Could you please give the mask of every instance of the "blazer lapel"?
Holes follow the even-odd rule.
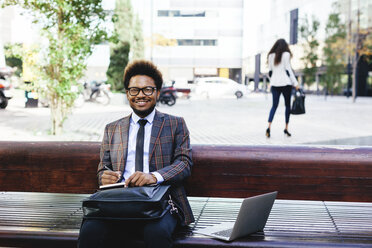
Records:
[[[120,138],[122,149],[119,149],[117,150],[122,152],[120,159],[120,166],[119,170],[124,172],[125,168],[127,155],[128,149],[128,141],[129,131],[130,119],[131,115],[130,115],[126,117],[120,122],[119,128],[119,132],[121,136]]]
[[[150,171],[154,171],[158,169],[156,168],[152,168],[153,165],[151,164],[151,160],[154,154],[155,149],[155,145],[157,141],[160,137],[161,132],[164,125],[164,114],[156,110],[156,111],[153,122],[151,133],[150,145],[149,150],[150,154],[149,155],[149,161]]]

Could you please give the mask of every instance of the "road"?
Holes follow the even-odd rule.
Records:
[[[372,145],[372,98],[358,98],[355,104],[351,99],[339,96],[335,97],[313,96],[307,95],[306,100],[306,115],[291,116],[289,129],[293,137],[287,137],[283,135],[284,123],[284,102],[281,100],[273,122],[270,139],[265,137],[268,115],[271,105],[271,94],[253,93],[241,99],[230,98],[220,99],[178,99],[177,104],[171,107],[162,105],[157,107],[160,111],[184,117],[190,131],[192,144],[239,145],[288,145],[311,144],[354,145]],[[87,102],[83,107],[74,109],[65,123],[63,136],[50,136],[50,110],[46,108],[24,108],[23,93],[18,91],[14,99],[10,99],[8,108],[0,111],[0,126],[2,133],[0,140],[27,141],[54,141],[59,140],[68,141],[101,141],[104,127],[108,123],[129,114],[131,110],[128,104],[124,102],[124,95],[115,95],[111,105],[103,106]]]

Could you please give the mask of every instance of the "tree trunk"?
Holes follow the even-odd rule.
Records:
[[[52,94],[51,105],[50,104],[51,112],[52,130],[52,135],[62,135],[64,116],[64,107],[63,102],[61,96],[60,96],[54,92],[54,94]],[[63,51],[63,47],[62,45],[64,30],[62,27],[63,21],[63,17],[64,13],[62,9],[63,8],[59,8],[58,15],[58,28],[57,32],[58,38],[58,49],[59,51]],[[56,67],[52,70],[57,73],[54,78],[59,82],[60,82],[60,72],[59,68],[63,68],[63,58],[59,58],[59,63],[54,66]]]
[[[64,119],[62,107],[62,101],[57,96],[54,100],[53,98],[50,105],[51,113],[52,129],[51,131],[52,135],[60,135],[62,134],[63,126],[63,121]]]

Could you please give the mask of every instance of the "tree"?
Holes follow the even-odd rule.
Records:
[[[104,24],[106,17],[106,13],[102,7],[102,0],[71,0],[67,1],[55,0],[5,0],[3,6],[12,5],[19,5],[25,9],[30,10],[34,17],[34,22],[39,24],[42,30],[41,32],[48,42],[44,50],[42,50],[40,64],[37,65],[38,79],[32,84],[47,96],[51,110],[52,128],[51,133],[54,135],[61,134],[63,128],[63,124],[73,106],[74,101],[77,96],[77,92],[72,91],[73,86],[77,86],[78,81],[83,75],[86,65],[86,61],[88,57],[92,53],[93,45],[98,44],[107,39],[107,34]]]
[[[142,59],[144,56],[144,40],[142,30],[142,24],[137,14],[135,17],[135,19],[133,32],[132,49],[133,53],[132,54],[132,58],[135,59]]]
[[[131,0],[116,0],[113,19],[114,19],[114,29],[117,35],[117,40],[123,42],[128,42],[131,46],[133,34],[133,24],[134,26],[133,18],[134,14],[132,9]],[[111,45],[115,45],[118,43],[113,43],[115,44],[111,44]]]
[[[9,43],[4,45],[4,52],[5,56],[6,64],[11,67],[15,67],[18,69],[15,71],[15,75],[19,77],[21,75],[23,63],[23,55],[22,44],[17,43],[15,44],[14,44]]]
[[[357,96],[356,79],[357,67],[360,60],[365,60],[370,61],[370,57],[372,54],[372,29],[359,29],[359,27],[356,33],[354,33],[355,41],[354,43],[351,43],[351,49],[352,53],[350,54],[354,54],[354,58],[352,64],[353,71],[352,82],[352,94],[353,102],[355,102]]]
[[[356,84],[357,84],[356,80],[356,76],[357,66],[360,59],[368,59],[372,54],[372,28],[368,28],[360,29],[360,13],[359,2],[358,0],[357,17],[356,30],[349,30],[349,35],[350,35],[349,39],[354,39],[349,45],[349,53],[354,55],[352,63],[353,72],[352,81],[352,94],[353,102],[355,102],[357,94]],[[349,29],[351,29],[351,19],[350,24]]]
[[[341,75],[345,70],[345,61],[346,33],[345,24],[341,21],[340,17],[340,13],[336,11],[330,14],[327,21],[326,26],[326,34],[325,45],[323,49],[324,56],[324,60],[323,62],[326,67],[326,71],[324,79],[324,85],[326,89],[326,95],[330,90],[331,94],[336,93],[342,88],[341,79]]]
[[[372,53],[372,27],[370,28],[360,30],[359,34],[361,43],[357,52],[367,60],[372,63],[371,59]]]
[[[301,37],[305,40],[302,46],[304,50],[304,55],[301,59],[304,64],[304,78],[305,83],[309,86],[315,81],[315,79],[317,68],[317,62],[319,58],[318,55],[319,42],[316,38],[320,23],[313,15],[311,22],[306,15],[300,27],[300,31]]]
[[[110,65],[106,73],[109,82],[112,86],[112,90],[120,90],[124,88],[122,79],[117,76],[123,75],[123,71],[130,59],[140,59],[144,57],[144,44],[142,32],[142,26],[138,16],[133,14],[132,6],[130,0],[116,0],[113,20],[114,18],[114,29],[116,36],[116,41],[110,43]],[[123,61],[118,63],[117,59],[122,57]],[[115,52],[122,52],[122,54],[115,54]]]
[[[111,49],[110,58],[110,63],[108,69],[106,73],[109,80],[109,82],[112,86],[113,90],[119,90],[123,89],[123,84],[122,80],[123,80],[124,69],[126,66],[128,62],[129,49],[130,47],[128,42],[123,42],[116,46],[117,47]]]

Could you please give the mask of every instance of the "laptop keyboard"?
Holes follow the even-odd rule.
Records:
[[[227,229],[225,230],[213,233],[211,234],[225,237],[230,237],[230,236],[232,232],[233,228],[229,229]]]

